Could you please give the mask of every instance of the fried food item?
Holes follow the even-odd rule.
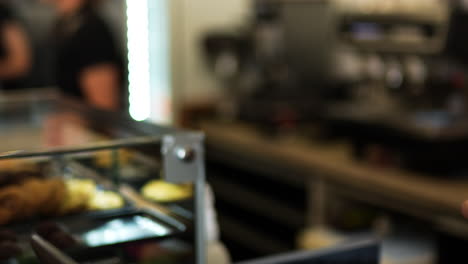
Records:
[[[21,216],[24,218],[28,218],[33,216],[37,214],[40,210],[42,206],[46,203],[50,193],[52,191],[50,188],[47,180],[31,179],[26,181],[21,185],[21,189],[25,194],[26,199],[27,203],[23,211]]]
[[[30,179],[25,181],[20,185],[11,186],[0,189],[0,225],[6,224],[14,220],[20,220],[32,217],[38,214],[45,215],[56,215],[59,210],[66,193],[65,185],[62,180],[58,179],[41,180],[39,179]]]
[[[21,216],[24,209],[27,204],[27,199],[24,192],[18,187],[8,187],[0,190],[0,224],[5,224],[17,217]]]
[[[28,179],[17,185],[0,188],[0,225],[7,224],[15,220],[23,220],[37,215],[48,216],[57,216],[87,210],[103,210],[119,208],[124,205],[124,200],[119,194],[109,191],[98,191],[96,184],[93,180],[87,179],[70,179],[65,181],[61,179]]]
[[[191,197],[193,192],[191,184],[185,184],[181,185],[173,184],[160,180],[154,180],[146,184],[142,189],[142,195],[146,198],[158,202],[169,202],[181,200],[186,199]]]
[[[114,192],[110,191],[97,191],[93,196],[88,203],[88,209],[93,210],[104,210],[115,209],[123,207],[124,203],[124,201],[122,197],[118,194]]]
[[[39,211],[43,215],[49,216],[58,214],[60,210],[61,206],[66,195],[66,186],[62,179],[52,179],[51,180],[47,180],[45,189],[47,189],[48,194],[43,203]]]

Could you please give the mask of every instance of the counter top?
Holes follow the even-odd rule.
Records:
[[[216,151],[215,159],[220,159],[262,170],[268,170],[288,179],[294,182],[299,177],[321,177],[326,181],[342,186],[359,196],[371,195],[369,199],[373,202],[423,218],[446,228],[453,229],[457,234],[466,233],[468,237],[468,221],[463,220],[459,212],[461,204],[468,196],[468,179],[451,180],[412,173],[397,169],[387,169],[373,167],[352,159],[350,154],[351,148],[345,143],[322,143],[299,137],[270,138],[262,134],[252,126],[246,124],[213,122],[202,122],[201,127],[207,135],[207,149]]]

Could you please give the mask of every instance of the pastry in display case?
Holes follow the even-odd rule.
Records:
[[[160,202],[171,202],[189,199],[193,194],[193,186],[190,184],[179,184],[179,185],[166,182],[162,180],[153,180],[144,185],[141,191],[142,195],[146,198],[153,201]]]
[[[62,204],[66,194],[65,183],[59,179],[44,180],[32,179],[24,182],[18,185],[10,185],[1,189],[0,190],[0,224],[3,225],[7,224],[13,221],[25,220],[33,216],[40,215],[42,216],[47,215],[57,215],[62,209]]]
[[[27,220],[34,217],[47,217],[60,216],[80,212],[98,210],[105,210],[122,208],[125,204],[123,197],[114,191],[102,189],[93,179],[77,178],[64,178],[47,176],[44,172],[29,170],[33,167],[27,167],[28,171],[15,169],[8,171],[4,169],[1,175],[2,179],[2,183],[0,187],[0,225],[4,225],[14,221]]]

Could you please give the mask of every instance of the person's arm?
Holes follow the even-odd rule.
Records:
[[[106,64],[100,64],[89,66],[82,71],[80,77],[80,85],[88,102],[97,107],[103,109],[116,111],[119,107],[119,93],[120,77],[118,68],[112,64],[108,63]]]
[[[3,44],[5,48],[5,58],[2,60],[0,60],[0,79],[7,79],[19,77],[22,75],[26,74],[30,67],[31,61],[30,47],[29,47],[26,35],[18,24],[12,22],[4,25],[2,32],[3,36]]]

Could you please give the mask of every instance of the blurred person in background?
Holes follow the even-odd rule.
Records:
[[[0,90],[9,90],[18,88],[17,81],[28,73],[31,66],[31,53],[28,39],[21,25],[13,13],[12,9],[4,0],[0,0]]]
[[[99,15],[96,10],[97,0],[42,0],[53,5],[58,13],[58,17],[53,32],[53,39],[55,46],[55,73],[56,81],[62,93],[66,95],[83,101],[98,108],[109,110],[119,110],[121,98],[123,74],[123,63],[116,44],[109,27]]]

